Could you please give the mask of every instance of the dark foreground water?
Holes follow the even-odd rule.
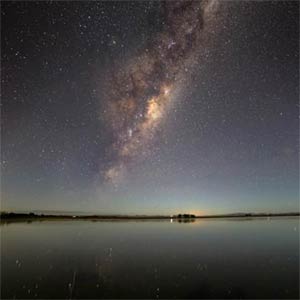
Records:
[[[1,225],[1,254],[2,258],[1,275],[1,298],[125,298],[299,298],[299,292],[299,218],[259,218],[255,219],[231,219],[199,220],[189,223],[181,223],[174,221],[49,221],[26,223],[19,222]]]

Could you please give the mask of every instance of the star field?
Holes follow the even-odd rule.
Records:
[[[135,2],[59,2],[35,1],[1,2],[1,163],[2,177],[1,206],[3,210],[46,210],[109,213],[166,214],[184,211],[194,213],[215,213],[249,211],[289,212],[299,210],[298,132],[299,124],[299,3],[292,1],[213,1],[172,2],[145,1]]]

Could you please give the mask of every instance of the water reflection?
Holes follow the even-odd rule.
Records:
[[[193,223],[197,220],[193,219],[177,219],[175,220],[179,223]]]
[[[237,220],[229,219],[191,220],[133,221],[46,221],[20,222],[1,225],[2,280],[2,298],[145,298],[297,298],[299,293],[298,281],[299,277],[299,218],[263,218],[261,219]]]

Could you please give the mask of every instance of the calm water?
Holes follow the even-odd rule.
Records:
[[[265,218],[260,219],[197,220],[191,223],[183,223],[164,221],[49,221],[26,223],[13,223],[1,225],[2,285],[2,298],[161,298],[299,298],[299,281],[299,218]]]

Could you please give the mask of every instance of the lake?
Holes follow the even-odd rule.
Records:
[[[299,217],[275,217],[274,218],[230,219],[198,219],[193,222],[180,222],[176,220],[118,221],[65,220],[51,221],[16,222],[1,224],[1,245],[2,267],[1,281],[2,285],[1,298],[36,298],[41,299],[48,298],[156,298],[299,298]]]

